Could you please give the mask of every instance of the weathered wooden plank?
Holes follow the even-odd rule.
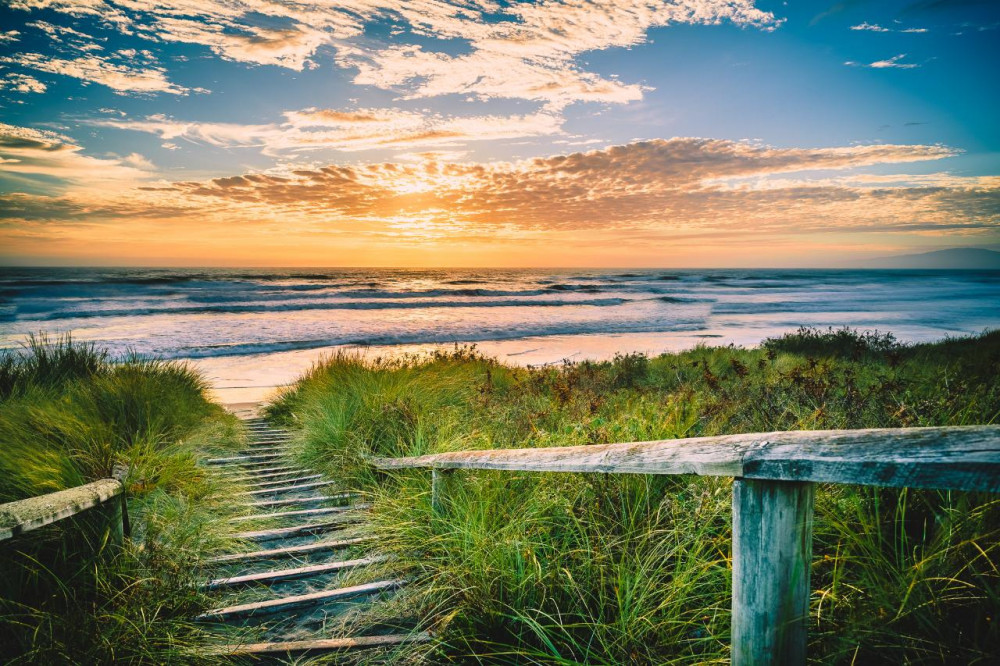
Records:
[[[226,476],[226,481],[241,482],[268,479],[275,479],[283,477],[308,474],[309,470],[300,469],[290,469],[286,471],[261,473],[246,473],[239,475],[232,475]]]
[[[738,476],[742,469],[742,440],[737,436],[600,445],[468,451],[437,454],[411,458],[380,458],[372,460],[376,466],[383,469],[430,467],[441,469],[485,469],[554,472],[581,472],[659,474],[698,474],[722,476]]]
[[[323,541],[302,545],[242,553],[236,553],[209,558],[204,561],[211,564],[248,561],[276,559],[345,548],[374,540],[373,536],[362,536],[353,538],[330,541]]]
[[[230,646],[210,651],[210,656],[267,655],[322,651],[341,651],[369,649],[427,642],[431,640],[431,635],[428,631],[409,634],[399,634],[306,640],[247,644]]]
[[[313,481],[317,479],[322,478],[322,474],[313,474],[295,478],[283,479],[272,481],[268,481],[252,484],[251,483],[251,488],[256,490],[285,485],[293,485]]]
[[[324,563],[293,568],[267,571],[210,580],[201,587],[210,590],[240,585],[264,584],[332,573],[347,569],[361,567],[386,561],[387,556],[380,555],[356,559]]]
[[[796,433],[776,433],[767,444],[749,451],[744,458],[744,478],[843,483],[889,487],[909,487],[1000,492],[1000,426],[965,426],[959,427],[826,431],[810,432],[808,437],[795,437]]]
[[[733,543],[732,548],[733,580],[731,648],[734,666],[796,666],[805,664],[810,591],[809,583],[812,547],[814,484],[806,482],[771,481],[736,479],[733,486]]]
[[[219,468],[212,470],[223,475],[228,480],[243,477],[257,478],[270,473],[275,473],[275,476],[282,474],[305,474],[311,470],[299,467],[291,467],[287,465],[273,466],[275,467],[247,470],[240,466],[235,466],[230,469]]]
[[[308,497],[287,498],[287,499],[261,501],[249,503],[245,506],[256,507],[269,507],[308,504],[312,504],[322,502],[348,500],[358,495],[351,493],[340,493],[332,495],[316,495]]]
[[[311,509],[264,513],[229,518],[227,522],[231,523],[278,518],[296,517],[342,513],[356,507],[350,506],[338,506],[334,507],[326,507]]]
[[[195,619],[206,620],[218,620],[236,617],[270,614],[304,606],[371,595],[397,588],[403,585],[403,580],[385,580],[366,584],[329,590],[302,595],[286,597],[260,602],[244,604],[210,610],[200,615]]]
[[[233,535],[233,537],[258,541],[264,541],[295,537],[340,529],[344,526],[361,522],[364,518],[359,514],[344,514],[327,520],[323,522],[279,528],[241,532]]]
[[[212,458],[205,461],[208,464],[241,463],[248,462],[269,461],[283,457],[284,453],[276,453],[246,454],[221,458]]]
[[[432,513],[439,515],[443,514],[444,510],[444,499],[452,490],[454,483],[453,479],[456,470],[450,469],[438,469],[436,468],[432,470],[432,480],[431,501]]]
[[[267,488],[239,493],[239,495],[246,495],[251,496],[273,494],[296,490],[300,490],[323,487],[327,487],[336,484],[332,481],[319,481],[315,482],[294,485],[290,485]]]
[[[72,516],[97,506],[123,493],[123,484],[115,479],[103,479],[73,488],[0,505],[0,541],[8,539],[25,532],[33,530]]]
[[[1000,426],[955,426],[957,427],[775,432],[605,445],[455,452],[408,458],[372,460],[381,469],[429,467],[439,469],[488,469],[551,472],[632,473],[645,474],[694,474],[779,480],[827,482],[900,487],[906,486],[1000,492]]]

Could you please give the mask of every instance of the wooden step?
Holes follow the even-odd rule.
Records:
[[[255,490],[239,493],[239,495],[247,496],[251,496],[273,494],[295,490],[300,490],[323,487],[327,487],[336,484],[332,481],[316,481],[318,482],[307,483],[296,485],[282,486]]]
[[[218,465],[214,468],[223,471],[229,470],[231,471],[254,472],[260,471],[260,468],[264,468],[269,465],[274,465],[281,462],[280,456],[273,456],[272,459],[256,461],[232,462]]]
[[[304,606],[314,605],[330,601],[342,600],[375,594],[403,586],[403,580],[384,580],[366,584],[268,600],[261,602],[244,604],[210,610],[200,615],[195,619],[204,620],[221,620],[233,617],[237,617],[270,614]]]
[[[264,584],[317,575],[322,575],[347,569],[366,566],[386,561],[388,556],[378,555],[364,558],[325,563],[294,568],[274,570],[211,580],[202,586],[205,590],[213,590],[225,587],[241,585]]]
[[[272,460],[282,457],[283,453],[271,453],[269,454],[256,454],[242,455],[223,458],[214,458],[206,460],[206,464],[216,464],[233,463],[252,462]]]
[[[347,506],[336,506],[311,509],[276,512],[256,514],[229,518],[227,522],[231,523],[267,519],[317,515],[341,513],[350,510],[355,507]]]
[[[302,475],[307,474],[311,471],[300,468],[296,468],[285,471],[269,473],[253,473],[249,474],[245,473],[241,475],[230,475],[226,476],[226,481],[241,482],[269,479],[275,479],[279,477],[295,475]],[[267,471],[262,469],[262,472]]]
[[[265,541],[302,536],[340,529],[345,525],[354,524],[362,521],[363,516],[359,514],[341,515],[322,522],[288,527],[249,531],[233,534],[233,538],[248,539],[258,541]]]
[[[288,479],[281,479],[274,481],[267,481],[259,483],[251,484],[252,490],[263,489],[270,487],[279,486],[283,484],[292,485],[302,482],[313,481],[322,478],[322,474],[314,474]]]
[[[395,634],[376,636],[367,636],[261,643],[252,643],[225,647],[208,652],[210,656],[227,656],[281,654],[320,651],[343,651],[397,646],[414,643],[424,643],[430,641],[432,637],[428,631],[409,634]]]
[[[341,493],[333,495],[319,495],[302,498],[292,498],[277,500],[271,500],[249,503],[244,506],[257,507],[271,507],[301,504],[312,504],[320,502],[339,500],[347,500],[357,496],[355,493]]]
[[[224,555],[207,559],[203,562],[211,564],[263,560],[276,559],[345,548],[374,540],[373,536],[362,536],[353,538],[330,541],[321,541],[308,544],[274,549]]]
[[[305,474],[310,472],[311,470],[299,467],[290,467],[286,465],[282,465],[269,468],[257,469],[248,471],[239,467],[228,469],[221,468],[214,470],[224,475],[227,480],[236,479],[245,476],[249,478],[258,478],[273,472],[277,475],[284,474]]]

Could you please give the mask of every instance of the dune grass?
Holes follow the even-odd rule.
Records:
[[[198,641],[198,629],[185,620],[205,603],[190,584],[199,553],[217,546],[220,537],[212,525],[213,513],[219,509],[214,484],[196,465],[198,450],[237,446],[242,435],[236,420],[206,398],[204,381],[188,366],[128,356],[116,360],[95,347],[64,339],[30,338],[23,350],[0,355],[0,503],[67,488],[110,476],[116,463],[129,466],[126,488],[134,539],[122,542],[116,502],[0,544],[0,662],[33,664],[172,663],[185,661],[186,647]]]
[[[418,582],[405,595],[405,612],[430,619],[441,638],[440,661],[527,664],[619,664],[726,663],[729,657],[731,494],[729,479],[456,471],[440,518],[431,516],[427,471],[376,472],[365,461],[366,455],[399,456],[468,449],[575,445],[777,430],[995,424],[1000,408],[1000,332],[928,345],[901,345],[889,334],[803,330],[753,348],[709,347],[652,358],[629,354],[604,362],[535,369],[508,367],[465,348],[426,359],[383,360],[338,354],[317,365],[269,408],[272,419],[300,428],[305,462],[372,494],[379,541],[398,556]],[[988,663],[1000,650],[997,610],[1000,606],[1000,498],[982,494],[821,485],[816,506],[810,656],[819,663]]]

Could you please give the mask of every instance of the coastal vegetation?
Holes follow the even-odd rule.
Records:
[[[207,399],[204,381],[191,367],[128,355],[118,359],[95,347],[63,338],[31,337],[22,350],[0,354],[0,503],[73,487],[111,475],[115,465],[128,466],[125,487],[134,539],[121,539],[116,503],[2,542],[0,550],[0,662],[32,664],[173,663],[185,660],[185,648],[198,642],[197,628],[186,619],[205,604],[191,583],[196,559],[221,537],[210,527],[214,515],[221,509],[217,484],[196,465],[198,451],[237,447],[244,436],[237,420]]]
[[[440,660],[527,664],[724,663],[728,658],[731,517],[729,480],[709,478],[456,471],[440,515],[431,514],[429,474],[418,469],[388,473],[372,468],[370,456],[407,456],[467,449],[579,445],[779,430],[996,424],[1000,410],[1000,332],[930,344],[905,345],[886,333],[803,329],[754,348],[708,347],[650,358],[630,353],[608,361],[535,368],[509,367],[466,347],[424,358],[390,359],[339,353],[320,363],[269,407],[270,418],[298,429],[303,462],[370,494],[380,544],[395,554],[414,582],[398,599],[396,613],[428,618],[441,639]],[[987,663],[1000,647],[1000,499],[988,494],[822,485],[817,492],[809,655],[821,663]]]

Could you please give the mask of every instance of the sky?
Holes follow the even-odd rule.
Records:
[[[0,5],[0,264],[26,265],[297,266],[634,266],[665,267],[846,266],[870,258],[958,247],[1000,247],[1000,2],[965,0],[758,2],[751,0],[454,0],[179,0],[5,0]]]

